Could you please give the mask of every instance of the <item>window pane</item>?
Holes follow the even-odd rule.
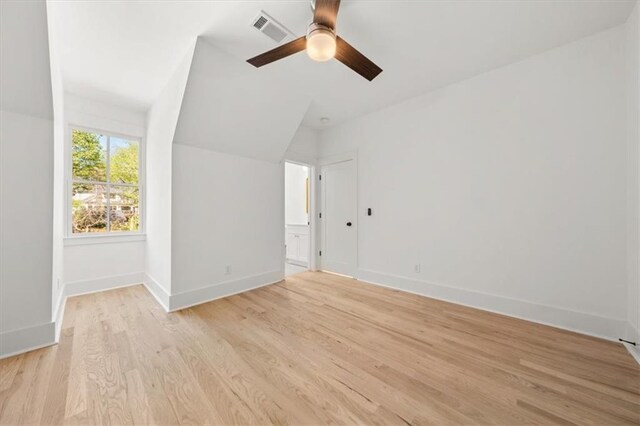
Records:
[[[103,182],[106,181],[106,155],[107,137],[103,135],[95,133],[82,131],[73,129],[72,134],[72,159],[73,175],[74,179],[78,179]]]
[[[72,233],[98,233],[107,231],[106,200],[106,185],[94,185],[74,183],[72,197]]]
[[[111,183],[119,183],[138,184],[139,158],[139,142],[112,136],[110,139],[110,179]]]
[[[132,187],[112,185],[110,192],[110,227],[112,232],[133,232],[139,230],[139,191],[137,187]]]

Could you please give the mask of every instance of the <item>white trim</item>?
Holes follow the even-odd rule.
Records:
[[[170,295],[169,312],[172,312],[218,299],[241,293],[261,287],[277,283],[284,279],[284,270],[277,270],[260,274],[214,284],[210,286],[184,292],[174,294]]]
[[[111,276],[88,280],[77,281],[65,283],[63,291],[65,297],[69,297],[87,294],[104,291],[141,284],[143,284],[144,278],[144,273],[142,272],[128,274],[115,276]]]
[[[359,221],[360,217],[359,210],[359,193],[358,158],[357,151],[350,151],[344,153],[323,157],[318,160],[319,169],[318,176],[324,174],[323,168],[333,165],[353,161],[355,180],[355,216],[353,220],[355,223],[355,250],[353,270],[354,275],[357,274],[359,263],[359,236],[360,230]],[[325,243],[326,237],[325,221],[318,218],[319,223],[318,226],[319,242],[317,245],[318,249],[314,254],[313,259],[316,260],[314,270],[323,270],[322,259],[318,251],[326,251]],[[319,199],[317,212],[322,212],[326,203],[325,196],[325,185],[318,179],[317,181],[319,186],[318,197]]]
[[[71,297],[99,292],[143,284],[144,272],[115,276],[105,277],[97,279],[71,282],[65,284],[62,289],[59,296],[56,310],[53,316],[55,327],[55,343],[59,342],[67,299]]]
[[[75,235],[71,237],[67,237],[63,239],[64,243],[64,246],[88,245],[95,244],[118,243],[123,243],[141,241],[146,241],[146,234],[134,233],[124,233],[120,234],[114,233],[101,235],[90,234],[92,235]]]
[[[629,321],[627,321],[626,324],[624,333],[622,336],[625,340],[634,341],[638,343],[640,343],[640,342],[637,341],[640,340],[640,333],[638,329]]]
[[[640,333],[631,322],[627,321],[626,325],[626,329],[623,338],[626,340],[636,342],[636,346],[623,342],[623,344],[638,363],[640,364]]]
[[[640,347],[631,345],[632,344],[624,343],[623,341],[623,344],[628,351],[638,364],[640,364]]]
[[[87,126],[102,129],[113,129],[117,133],[125,135],[135,135],[139,137],[144,137],[146,130],[146,112],[128,108],[123,108],[117,105],[95,101],[77,94],[65,91],[64,96],[64,113],[66,122],[79,123],[83,123]]]
[[[310,251],[308,261],[308,269],[313,271],[317,269],[317,254],[318,250],[317,229],[319,225],[318,218],[319,205],[317,201],[318,182],[317,177],[318,175],[316,166],[308,163],[309,171],[310,187],[309,192],[309,201],[310,205],[309,210],[309,221]]]
[[[364,269],[360,269],[357,276],[360,280],[377,285],[466,306],[555,327],[617,342],[625,326],[625,320],[599,316],[564,308],[546,305],[465,289],[457,288],[441,284],[417,280]]]
[[[105,130],[94,127],[85,126],[77,124],[71,121],[67,121],[65,131],[64,154],[64,169],[65,173],[64,186],[64,198],[65,228],[64,232],[65,238],[65,245],[74,245],[72,244],[67,244],[67,239],[85,238],[94,238],[128,235],[145,235],[146,229],[146,141],[145,137],[125,134],[115,131]],[[89,132],[101,134],[107,137],[107,175],[109,177],[110,149],[110,137],[113,136],[139,142],[138,163],[138,185],[124,185],[138,187],[139,199],[139,203],[138,207],[139,215],[139,227],[138,231],[129,233],[115,232],[106,232],[98,236],[94,235],[80,234],[73,234],[72,229],[72,199],[71,195],[73,186],[72,153],[72,135],[74,129]],[[107,240],[96,240],[91,244],[96,244],[110,242]],[[109,187],[113,184],[110,182],[95,183]],[[110,216],[107,214],[107,226],[109,226],[109,220]]]
[[[326,274],[329,274],[337,276],[344,278],[351,279],[358,279],[355,277],[327,270],[320,270],[320,272],[322,272]],[[366,282],[370,284],[379,285],[375,283],[374,283]]]
[[[50,322],[21,329],[0,333],[0,359],[9,357],[33,350],[53,345],[56,343],[55,334],[55,322]]]
[[[309,253],[307,265],[303,266],[312,271],[317,270],[317,265],[318,241],[317,242],[318,215],[319,205],[316,194],[317,193],[318,177],[317,169],[314,162],[306,162],[293,159],[288,159],[288,153],[283,162],[283,177],[282,186],[285,187],[285,164],[290,163],[304,166],[308,168],[309,186],[309,222],[308,226],[309,230]],[[283,263],[287,262],[286,254],[286,250],[283,250]],[[285,223],[285,233],[287,226],[292,226]],[[287,196],[283,193],[283,198]],[[287,203],[285,198],[284,202]]]
[[[53,320],[55,324],[55,342],[58,343],[60,339],[64,315],[64,311],[66,307],[66,302],[67,298],[64,292],[64,286],[58,298],[58,301],[56,311],[53,316]]]
[[[307,155],[303,153],[299,153],[292,151],[287,151],[284,155],[283,161],[302,165],[311,166],[317,164],[317,158],[311,155]]]
[[[149,292],[163,308],[167,312],[169,312],[170,295],[165,291],[163,287],[156,282],[151,276],[145,273],[144,276],[143,283],[146,288]]]
[[[285,262],[285,263],[293,265],[302,267],[308,269],[309,269],[309,265],[308,262],[301,261],[287,258]]]
[[[335,164],[352,160],[357,160],[357,151],[348,151],[348,152],[337,154],[332,155],[320,158],[319,158],[317,163],[320,167],[328,165]]]
[[[66,283],[60,291],[55,311],[52,316],[53,321],[48,323],[23,329],[0,333],[0,359],[37,349],[53,345],[59,342],[67,299],[74,296],[99,292],[142,284],[144,272],[124,275],[107,277],[99,279]]]

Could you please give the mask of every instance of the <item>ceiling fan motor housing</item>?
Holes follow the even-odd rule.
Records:
[[[313,12],[313,21],[309,26],[306,36],[303,36],[247,60],[246,61],[257,68],[268,64],[305,50],[310,58],[315,61],[321,62],[330,61],[333,57],[369,81],[373,80],[381,73],[382,69],[335,33],[337,16],[341,0],[310,0]]]
[[[326,34],[330,36],[335,39],[336,35],[335,31],[331,28],[321,24],[315,23],[311,23],[308,28],[306,36],[307,40],[313,35],[320,33]]]
[[[324,25],[316,23],[309,24],[309,26],[306,38],[306,49],[310,58],[316,61],[322,62],[330,60],[335,56],[336,50],[336,35],[334,30]]]

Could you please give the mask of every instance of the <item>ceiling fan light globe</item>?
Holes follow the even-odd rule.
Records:
[[[313,61],[324,62],[334,58],[336,51],[336,43],[335,34],[330,29],[320,28],[314,28],[307,36],[306,50],[308,55]]]

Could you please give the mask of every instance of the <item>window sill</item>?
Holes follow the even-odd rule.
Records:
[[[123,235],[104,235],[76,236],[64,238],[64,246],[88,245],[95,244],[121,243],[141,241],[146,241],[146,234],[125,234]]]

